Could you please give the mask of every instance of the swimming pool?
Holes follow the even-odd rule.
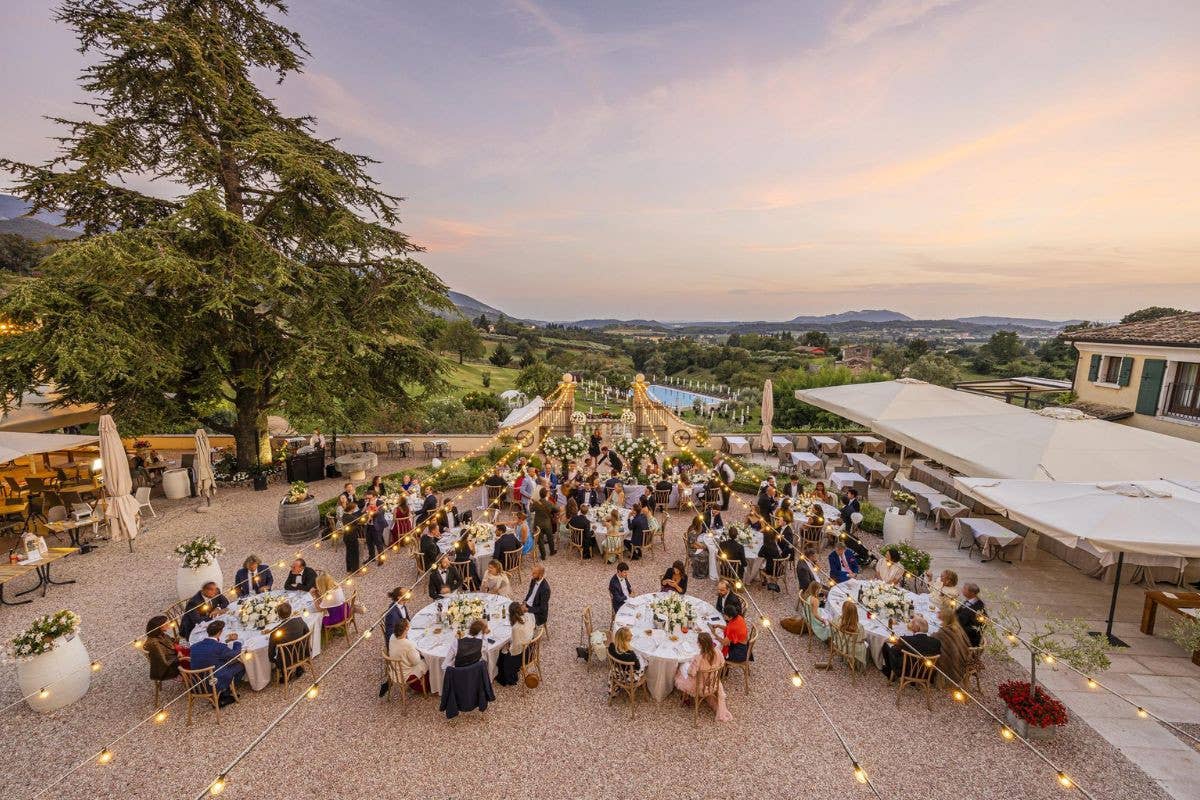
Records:
[[[652,384],[646,387],[648,394],[654,399],[672,408],[691,408],[696,400],[699,400],[704,407],[714,406],[720,404],[721,400],[717,398],[681,389]]]

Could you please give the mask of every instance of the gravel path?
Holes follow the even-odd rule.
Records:
[[[233,772],[225,797],[256,800],[379,796],[415,798],[583,797],[704,798],[728,795],[786,798],[870,797],[806,691],[792,688],[786,663],[770,637],[760,638],[749,697],[733,679],[727,685],[733,722],[717,727],[709,713],[698,730],[675,694],[658,706],[642,701],[632,722],[623,700],[608,706],[604,670],[576,660],[581,610],[590,604],[599,626],[609,620],[608,567],[598,560],[583,562],[561,552],[549,561],[552,640],[543,651],[543,684],[534,692],[496,686],[498,699],[485,715],[470,714],[449,722],[436,711],[436,698],[411,701],[407,715],[376,697],[380,671],[378,638],[363,642],[323,684],[319,699],[305,702]],[[1063,798],[1052,771],[1021,746],[1002,742],[994,722],[977,708],[936,697],[932,715],[914,693],[896,707],[894,692],[873,669],[852,685],[843,666],[826,673],[812,668],[821,652],[807,653],[805,639],[780,633],[884,798]],[[39,614],[70,607],[83,618],[83,635],[93,657],[139,634],[148,617],[174,600],[175,567],[170,551],[180,542],[201,533],[217,533],[228,550],[222,560],[227,582],[246,553],[255,552],[272,563],[291,556],[275,530],[276,504],[287,490],[282,484],[260,494],[247,489],[222,489],[210,514],[194,514],[195,501],[154,500],[159,516],[132,556],[115,544],[66,561],[55,576],[79,580],[25,606],[0,609],[0,634],[6,639]],[[190,728],[178,703],[164,725],[146,724],[115,745],[110,765],[87,764],[41,796],[59,798],[192,798],[304,688],[289,689],[245,690],[218,726],[210,709],[200,708]],[[0,798],[32,797],[52,779],[154,711],[144,657],[130,647],[107,657],[84,700],[51,715],[37,715],[21,704],[0,714],[0,732],[9,766],[0,777]],[[1043,749],[1097,798],[1155,800],[1168,796],[1087,726],[1075,720]],[[384,611],[386,590],[412,581],[416,570],[407,559],[396,559],[356,581],[371,620]],[[634,591],[654,590],[667,563],[683,555],[684,516],[674,515],[668,528],[668,549],[633,565]],[[982,700],[1002,711],[994,686],[1021,673],[1012,663],[988,663]],[[793,596],[753,590],[775,621],[792,612]],[[20,697],[13,664],[0,667],[0,707]],[[322,547],[308,561],[341,576],[342,551]],[[317,659],[323,670],[347,645],[339,639]],[[339,482],[323,481],[313,485],[322,499],[336,495]],[[693,578],[692,593],[708,597],[714,584]],[[426,603],[422,585],[409,607],[415,612]],[[380,470],[401,468],[394,460]]]

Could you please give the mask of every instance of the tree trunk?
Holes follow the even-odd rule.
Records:
[[[242,389],[237,391],[235,400],[236,416],[234,431],[238,469],[243,470],[257,465],[268,466],[273,462],[268,431],[266,410],[259,406],[257,393],[249,389]]]

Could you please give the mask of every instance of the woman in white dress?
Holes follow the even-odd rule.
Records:
[[[615,503],[618,508],[625,508],[627,504],[626,499],[626,495],[624,491],[623,486],[620,482],[616,482],[613,486],[607,500]]]
[[[496,683],[508,686],[517,685],[523,653],[534,637],[535,621],[532,613],[524,612],[522,602],[514,601],[509,605],[508,616],[512,629],[511,642],[498,656]]]
[[[507,595],[511,588],[510,578],[503,572],[502,566],[498,560],[492,559],[488,565],[480,589],[484,593]]]
[[[876,569],[879,580],[894,585],[898,585],[902,582],[906,571],[900,560],[900,554],[898,548],[890,547],[885,550],[885,558],[876,565]]]
[[[389,664],[389,678],[392,674],[391,668],[398,666],[400,670],[400,678],[408,683],[413,690],[423,693],[428,691],[427,675],[428,667],[414,643],[407,638],[410,620],[402,618],[397,624],[388,645],[388,657],[400,663],[396,665]]]

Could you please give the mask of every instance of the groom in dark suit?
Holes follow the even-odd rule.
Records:
[[[531,571],[531,578],[528,590],[524,600],[526,611],[534,615],[535,623],[541,627],[547,623],[550,595],[550,587],[545,578],[545,567],[541,564],[536,564]]]

